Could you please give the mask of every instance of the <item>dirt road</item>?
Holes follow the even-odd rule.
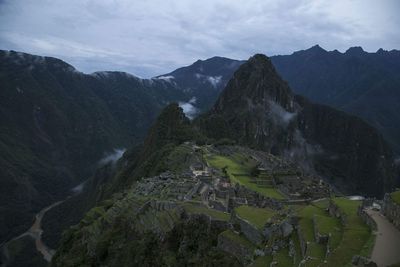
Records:
[[[373,250],[371,258],[380,267],[384,267],[392,265],[390,264],[400,263],[400,231],[393,226],[388,220],[377,211],[371,210],[367,210],[367,213],[374,219],[377,224],[378,229],[376,235],[376,241]]]

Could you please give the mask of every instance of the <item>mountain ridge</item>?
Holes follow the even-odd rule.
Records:
[[[225,138],[232,138],[243,144],[274,154],[299,161],[304,161],[304,166],[308,165],[327,178],[331,178],[331,182],[336,179],[336,184],[350,193],[361,192],[368,195],[382,196],[384,192],[392,190],[394,182],[393,157],[390,150],[381,136],[375,129],[356,117],[335,110],[327,106],[316,105],[299,96],[294,95],[286,82],[281,79],[272,64],[271,60],[263,55],[254,55],[234,73],[233,77],[222,92],[209,116],[219,116],[228,128],[225,132],[232,132]],[[200,125],[208,125],[203,121]]]

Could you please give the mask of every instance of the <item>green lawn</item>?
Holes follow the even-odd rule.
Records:
[[[313,205],[308,205],[303,208],[299,210],[298,215],[299,213],[300,219],[299,224],[304,237],[306,241],[314,242],[315,241],[313,224],[313,217],[314,215],[327,216],[327,214],[325,210],[321,208],[317,207]]]
[[[258,208],[245,205],[235,208],[235,211],[238,216],[246,220],[255,226],[259,229],[260,229],[261,231],[265,224],[272,216],[276,214],[273,210],[266,208]]]
[[[325,216],[315,215],[315,222],[320,233],[321,234],[325,235],[329,235],[330,234],[329,244],[331,249],[335,249],[340,243],[342,239],[342,233],[343,231],[341,223],[339,219],[333,217],[327,216]]]
[[[274,261],[277,261],[278,263],[277,267],[278,266],[289,267],[293,266],[293,258],[289,256],[289,250],[287,247],[278,251],[274,256]]]
[[[400,190],[392,193],[391,192],[391,196],[394,202],[400,205]]]
[[[270,266],[270,265],[272,261],[272,257],[271,255],[267,255],[265,256],[261,256],[256,258],[256,260],[252,263],[251,267],[261,267]]]
[[[362,251],[369,249],[365,247],[373,245],[369,241],[371,238],[371,230],[362,220],[357,214],[357,209],[361,202],[349,200],[345,198],[336,198],[332,201],[342,210],[347,217],[347,222],[343,229],[343,236],[341,241],[337,249],[332,252],[328,258],[328,264],[325,266],[345,266],[351,262],[352,256],[362,253]]]
[[[278,199],[284,199],[284,197],[279,191],[274,188],[259,187],[258,185],[252,182],[250,174],[251,170],[255,167],[256,163],[252,160],[241,155],[237,153],[231,156],[211,155],[206,156],[208,163],[215,168],[220,169],[227,167],[227,173],[233,183],[238,183],[267,197]]]
[[[310,242],[309,244],[308,242],[307,252],[307,256],[311,257],[310,258],[310,260],[308,260],[306,266],[309,267],[315,267],[320,266],[320,265],[323,261],[325,259],[326,251],[326,246],[314,242]]]
[[[227,221],[230,219],[230,214],[212,209],[210,209],[200,204],[194,203],[186,202],[183,204],[183,208],[189,213],[200,214],[206,214],[210,216],[215,219]]]

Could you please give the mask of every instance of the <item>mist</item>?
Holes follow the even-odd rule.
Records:
[[[183,111],[187,117],[191,120],[199,113],[198,107],[197,109],[194,105],[195,104],[197,100],[196,97],[192,97],[188,102],[179,102],[179,106],[183,109]]]
[[[286,128],[288,125],[297,114],[297,113],[294,112],[294,113],[289,112],[283,108],[283,107],[276,103],[272,101],[269,101],[269,105],[271,113],[275,122]]]
[[[122,149],[114,149],[113,152],[109,153],[108,153],[100,160],[98,164],[101,166],[106,165],[110,163],[115,164],[123,155],[123,153],[127,150],[124,148],[120,148]]]

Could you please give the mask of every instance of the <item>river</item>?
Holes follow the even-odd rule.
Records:
[[[47,246],[42,240],[42,236],[43,230],[41,227],[41,223],[44,216],[48,211],[64,202],[70,198],[82,192],[85,183],[82,183],[77,186],[71,189],[73,194],[69,196],[65,199],[54,203],[44,208],[38,213],[35,216],[35,220],[32,226],[25,232],[18,236],[13,238],[2,245],[1,250],[3,257],[4,261],[0,267],[4,267],[8,266],[9,256],[8,245],[12,242],[17,240],[25,236],[29,236],[34,239],[36,250],[43,255],[44,260],[50,262],[55,252],[55,250]]]

